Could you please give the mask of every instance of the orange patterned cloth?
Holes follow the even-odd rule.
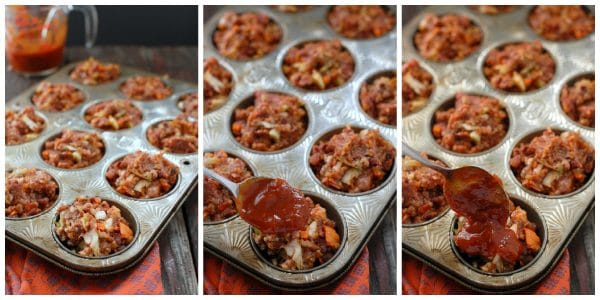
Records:
[[[97,277],[83,276],[65,270],[50,263],[30,252],[11,242],[6,241],[5,256],[6,294],[42,294],[46,295],[59,294],[164,294],[164,289],[162,283],[159,247],[156,242],[146,257],[134,267],[114,275]]]
[[[240,271],[231,265],[204,251],[204,294],[291,294],[298,294],[291,292],[287,292],[271,288],[260,282],[254,278]],[[302,294],[343,294],[348,295],[369,294],[369,258],[368,249],[365,248],[357,261],[351,269],[340,280],[329,286],[311,291],[303,291]]]
[[[402,293],[406,295],[425,294],[430,294],[442,295],[449,294],[475,294],[476,292],[465,287],[450,279],[419,261],[415,258],[405,254],[402,259],[403,276],[402,279]],[[570,281],[569,254],[566,250],[552,272],[542,281],[531,288],[518,292],[524,294],[541,294],[539,295],[558,294],[563,295],[570,294]]]

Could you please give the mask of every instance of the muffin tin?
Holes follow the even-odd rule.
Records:
[[[396,185],[396,167],[391,171],[384,183],[367,193],[349,194],[331,191],[317,180],[308,164],[310,150],[318,138],[346,124],[360,128],[378,129],[382,136],[396,147],[397,128],[374,122],[360,107],[358,96],[361,85],[374,74],[390,70],[396,70],[396,30],[391,31],[378,39],[354,40],[344,38],[329,27],[326,18],[329,6],[318,6],[302,12],[287,14],[265,6],[233,6],[220,9],[204,26],[204,57],[216,57],[220,64],[233,73],[234,87],[226,103],[219,108],[203,115],[203,144],[213,150],[223,149],[254,166],[256,175],[281,178],[312,196],[327,199],[331,207],[328,211],[330,218],[337,215],[343,218],[345,239],[335,257],[322,266],[300,272],[282,270],[263,259],[251,245],[250,225],[236,216],[224,222],[204,223],[203,232],[205,249],[266,284],[280,289],[293,290],[306,290],[330,284],[350,269],[376,228],[395,201]],[[308,115],[307,133],[295,144],[281,151],[269,152],[258,152],[240,146],[230,131],[230,119],[236,107],[242,103],[256,90],[281,92],[299,97],[304,102]],[[298,89],[289,83],[281,70],[282,61],[288,49],[301,42],[321,39],[340,39],[345,48],[350,51],[355,61],[355,69],[351,79],[340,87],[323,91],[311,91]],[[211,38],[219,19],[225,11],[243,12],[252,11],[266,13],[283,28],[283,38],[281,43],[274,51],[260,59],[241,61],[230,60],[219,54]],[[389,8],[395,11],[395,5]]]
[[[164,154],[165,158],[179,167],[180,173],[178,182],[171,192],[162,197],[149,200],[134,199],[117,193],[108,183],[104,175],[110,163],[116,159],[139,150],[154,153],[160,152],[146,141],[145,129],[167,116],[174,117],[180,113],[175,100],[184,92],[196,90],[196,85],[172,79],[164,79],[173,89],[173,96],[159,101],[142,101],[132,100],[143,113],[142,122],[133,128],[119,131],[102,131],[91,126],[83,118],[83,111],[94,101],[100,99],[124,99],[125,97],[119,90],[119,86],[123,79],[136,74],[154,75],[147,72],[121,65],[121,76],[114,81],[96,86],[83,86],[69,79],[69,73],[78,62],[65,66],[45,80],[55,83],[62,82],[73,84],[86,94],[85,102],[71,110],[64,112],[48,112],[35,109],[37,113],[45,118],[47,126],[39,136],[30,142],[12,146],[6,146],[6,169],[22,167],[36,168],[46,171],[59,183],[59,195],[57,201],[51,208],[36,216],[27,218],[5,218],[5,232],[8,239],[30,250],[41,257],[67,270],[84,275],[101,275],[117,273],[134,265],[142,259],[192,190],[197,185],[198,159],[196,153],[188,155]],[[123,215],[132,219],[136,234],[135,240],[124,250],[112,255],[101,257],[83,257],[65,247],[54,236],[53,229],[57,208],[62,205],[72,203],[77,196],[96,196],[111,201],[123,210]],[[40,154],[40,149],[45,141],[60,132],[64,128],[68,128],[98,133],[106,145],[105,154],[99,162],[85,168],[70,170],[56,168],[45,163]],[[31,98],[36,85],[31,87],[7,103],[6,109],[18,110],[32,104]]]
[[[545,241],[536,259],[528,265],[513,272],[493,274],[474,269],[455,253],[451,241],[454,212],[450,210],[434,221],[422,224],[402,225],[402,246],[404,252],[414,256],[462,284],[477,291],[495,293],[505,293],[529,287],[543,279],[553,268],[594,205],[594,177],[593,173],[585,185],[575,193],[556,197],[536,194],[522,187],[512,174],[509,164],[510,154],[515,145],[530,133],[550,127],[578,132],[590,145],[594,145],[594,129],[581,126],[570,120],[562,111],[557,98],[564,83],[575,76],[594,72],[594,33],[580,40],[568,42],[553,42],[545,40],[533,32],[527,22],[527,16],[532,6],[520,6],[511,12],[492,16],[479,13],[464,6],[432,6],[426,8],[404,26],[402,44],[404,61],[414,58],[434,76],[436,85],[428,102],[421,110],[403,117],[402,140],[419,151],[425,151],[454,167],[473,165],[483,168],[501,178],[507,193],[520,201],[530,210],[535,211],[540,220]],[[437,144],[431,133],[431,120],[439,106],[460,91],[491,96],[505,103],[511,124],[506,137],[499,145],[479,154],[463,155],[446,150]],[[482,68],[486,56],[491,49],[508,42],[539,40],[555,59],[556,69],[554,77],[550,83],[540,89],[525,93],[509,93],[493,89],[483,75]],[[442,14],[453,13],[466,15],[483,28],[484,40],[479,49],[461,62],[438,63],[427,60],[420,56],[413,44],[412,38],[420,21],[426,13]],[[590,10],[594,15],[594,6]]]

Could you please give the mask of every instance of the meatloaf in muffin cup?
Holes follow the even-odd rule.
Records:
[[[20,218],[38,215],[51,207],[57,199],[59,194],[59,186],[52,176],[43,170],[32,168],[19,168],[5,172],[5,217]]]

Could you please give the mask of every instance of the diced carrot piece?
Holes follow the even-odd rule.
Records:
[[[326,244],[331,247],[335,249],[339,248],[340,244],[340,238],[335,229],[329,226],[324,226],[325,232],[325,236]]]
[[[131,241],[133,238],[133,233],[129,226],[125,224],[122,222],[121,221],[119,225],[121,237],[126,240]]]
[[[540,239],[536,233],[532,230],[528,228],[524,228],[526,245],[528,249],[530,249],[534,251],[538,251],[541,247],[541,243]]]
[[[237,134],[241,133],[242,127],[243,126],[239,123],[234,123],[232,126],[232,132]]]
[[[300,238],[304,240],[307,240],[308,238],[308,232],[306,230],[302,230],[301,232],[300,230]]]

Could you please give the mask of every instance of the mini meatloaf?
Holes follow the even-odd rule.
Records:
[[[272,52],[279,44],[283,36],[283,32],[280,26],[267,15],[259,12],[248,12],[237,14],[233,12],[225,12],[218,22],[217,27],[213,35],[213,41],[219,53],[228,58],[236,60],[257,59],[262,57]]]
[[[239,108],[234,111],[233,123],[231,127],[233,135],[239,143],[246,147],[259,151],[276,151],[290,146],[297,142],[304,134],[308,125],[308,119],[306,110],[301,100],[294,96],[280,93],[261,91],[254,92],[254,101],[252,105],[244,108]]]
[[[536,33],[546,39],[556,41],[564,41],[581,39],[594,31],[595,25],[594,16],[589,14],[581,5],[553,5],[547,6],[541,5],[534,8],[529,15],[528,20],[531,27]]]
[[[21,144],[32,140],[38,137],[44,129],[46,125],[44,119],[35,113],[33,106],[27,106],[19,112],[12,111],[10,110],[5,112],[5,141],[6,145],[12,145]]]
[[[362,108],[368,115],[382,123],[390,125],[396,125],[397,105],[396,92],[397,80],[395,72],[388,74],[383,74],[376,77],[370,82],[367,82],[362,85],[360,90],[359,97],[360,103]]]
[[[179,168],[164,158],[161,153],[157,154],[152,154],[141,151],[136,151],[135,153],[127,155],[111,164],[108,169],[105,176],[112,187],[118,192],[126,196],[141,199],[147,199],[160,197],[171,191],[178,181]]]
[[[402,224],[408,224],[421,223],[434,218],[447,210],[448,206],[447,202],[443,194],[443,185],[445,180],[443,175],[436,171],[423,165],[419,162],[405,155],[402,162]],[[435,163],[441,166],[445,165],[436,159]],[[421,153],[423,157],[427,158],[427,154]]]
[[[32,101],[37,108],[41,110],[53,112],[63,112],[74,108],[84,102],[85,98],[85,94],[73,85],[65,83],[51,83],[43,80],[36,88],[32,97]]]
[[[356,133],[349,125],[327,140],[318,141],[312,148],[309,161],[312,170],[316,176],[324,185],[339,191],[353,193],[359,193],[374,189],[384,181],[392,170],[396,153],[394,146],[382,137],[377,130],[369,129],[363,129]]]
[[[70,78],[75,81],[79,82],[85,85],[96,85],[106,83],[114,80],[120,76],[120,66],[116,64],[103,64],[91,57],[83,62],[78,64],[73,70],[70,74]]]
[[[303,270],[312,268],[324,264],[334,256],[340,246],[340,236],[335,228],[336,225],[334,221],[328,218],[326,209],[318,204],[314,204],[311,198],[307,197],[313,206],[310,212],[309,218],[306,224],[306,229],[282,233],[263,233],[254,227],[252,237],[258,247],[272,264],[277,266],[285,270]]]
[[[55,232],[57,237],[65,246],[83,256],[94,257],[104,256],[119,252],[127,247],[134,240],[134,233],[128,220],[123,217],[119,208],[97,197],[87,198],[83,197],[79,197],[70,205],[63,205],[57,209],[57,220],[55,220]]]
[[[552,129],[548,128],[542,134],[535,137],[530,141],[518,144],[511,153],[510,164],[512,170],[519,182],[526,188],[536,192],[548,195],[563,195],[574,191],[583,186],[593,171],[595,156],[593,147],[582,138],[579,133],[566,131],[557,136]]]
[[[146,135],[149,142],[154,146],[169,153],[184,154],[194,153],[197,152],[198,146],[198,130],[197,123],[188,121],[186,115],[181,114],[174,119],[163,121],[155,124],[148,128]]]
[[[192,93],[187,93],[183,95],[178,99],[177,106],[182,112],[185,115],[194,119],[198,119],[198,92],[190,92]],[[205,107],[206,110],[206,104]],[[206,91],[205,94],[206,96]]]
[[[481,44],[483,39],[483,33],[479,26],[474,23],[466,16],[450,14],[437,16],[432,14],[426,14],[419,24],[418,29],[414,36],[414,43],[421,56],[429,60],[440,62],[458,61],[465,58],[477,50]]]
[[[285,75],[291,84],[299,88],[310,90],[322,90],[331,89],[340,86],[349,80],[354,72],[355,64],[352,55],[347,51],[339,40],[321,40],[323,41],[308,42],[298,45],[290,49],[285,55],[282,68]]]
[[[529,220],[526,211],[509,200],[509,216],[507,221],[506,228],[510,228],[516,235],[523,251],[520,257],[513,263],[505,261],[501,256],[497,254],[493,257],[475,256],[470,257],[464,254],[468,261],[473,266],[485,272],[494,273],[501,273],[513,271],[523,267],[533,260],[541,248],[542,241],[537,232],[539,225]],[[462,230],[466,223],[466,217],[460,216],[458,220],[458,226],[456,233]]]
[[[203,218],[204,222],[209,222],[220,221],[229,218],[237,213],[234,196],[231,192],[217,181],[204,175],[204,182],[203,199],[204,203]],[[245,162],[238,158],[230,157],[223,149],[213,153],[209,152],[204,154],[204,167],[208,168],[236,183],[239,183],[253,176],[252,172]]]
[[[573,120],[581,125],[594,128],[595,126],[595,79],[582,77],[576,81],[571,85],[565,85],[562,89],[560,96],[560,101],[563,111]]]
[[[434,88],[432,75],[419,65],[418,61],[411,59],[402,66],[402,115],[405,116],[424,107],[428,100]]]
[[[130,100],[117,99],[100,102],[89,107],[85,112],[84,119],[93,127],[98,129],[114,131],[128,129],[136,126],[142,121],[142,113]]]
[[[338,33],[345,37],[355,39],[363,39],[380,37],[394,28],[396,17],[390,11],[379,5],[336,5],[327,13],[327,20],[330,26]]]
[[[30,168],[19,168],[5,173],[5,217],[19,218],[37,215],[50,208],[57,199],[59,194],[59,187],[56,181],[46,172],[42,170]]]
[[[97,162],[103,157],[105,150],[105,146],[102,140],[98,134],[68,129],[63,129],[60,134],[44,143],[41,154],[42,158],[49,164],[56,167],[64,169],[77,169],[86,167],[92,165]]]
[[[306,11],[313,7],[311,6],[313,5],[272,5],[270,6],[279,11],[289,13],[294,13]]]
[[[481,152],[491,148],[500,143],[506,134],[508,129],[508,116],[506,110],[498,100],[493,98],[482,96],[470,95],[462,93],[457,93],[455,97],[455,105],[448,109],[442,109],[435,112],[435,122],[432,127],[432,133],[438,144],[447,149],[455,152],[471,154]]]
[[[136,100],[162,100],[172,95],[172,88],[167,85],[159,76],[134,76],[129,78],[121,84],[120,91],[129,98]]]
[[[203,97],[204,97],[203,103],[204,105],[203,112],[206,113],[214,110],[220,107],[226,102],[233,87],[233,78],[231,73],[221,65],[219,63],[213,56],[204,61],[203,91],[204,91]]]
[[[496,15],[513,11],[516,7],[515,5],[471,5],[470,8],[481,13],[491,15]]]
[[[483,69],[484,74],[492,86],[497,89],[509,92],[526,92],[536,90],[542,88],[553,78],[555,71],[555,63],[552,57],[543,47],[539,41],[529,42],[515,43],[504,45],[492,50],[486,58]]]

